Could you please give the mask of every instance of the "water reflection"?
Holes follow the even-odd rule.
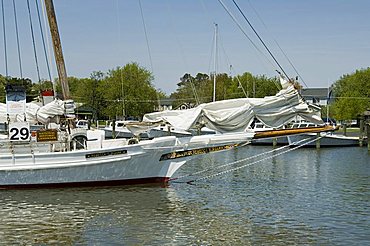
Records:
[[[296,151],[269,159],[243,169],[236,170],[215,178],[197,182],[193,185],[171,183],[168,187],[150,186],[121,187],[29,190],[0,190],[0,241],[6,245],[19,244],[24,245],[63,244],[72,245],[216,245],[233,244],[237,245],[336,244],[365,244],[370,241],[368,234],[370,215],[368,210],[370,201],[370,170],[368,153],[359,148],[351,148],[338,151],[309,149]],[[234,151],[226,152],[221,155],[207,156],[191,162],[177,173],[180,175],[194,172],[269,151],[270,147],[246,147]]]

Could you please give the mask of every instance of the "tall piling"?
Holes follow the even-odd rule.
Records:
[[[320,134],[318,131],[316,138],[317,136],[316,143],[316,149],[320,149]]]

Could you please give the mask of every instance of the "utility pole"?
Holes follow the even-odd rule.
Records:
[[[66,100],[70,98],[69,87],[67,79],[67,75],[64,61],[61,43],[58,29],[56,17],[54,9],[53,1],[51,0],[44,0],[49,24],[50,31],[53,42],[54,55],[55,57],[58,74],[59,80],[61,84],[63,96],[63,99]]]

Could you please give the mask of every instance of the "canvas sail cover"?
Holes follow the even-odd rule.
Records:
[[[252,120],[256,118],[266,125],[275,128],[281,127],[291,121],[297,116],[300,116],[306,120],[318,124],[322,124],[319,108],[316,106],[307,104],[301,97],[296,89],[287,80],[281,79],[283,89],[274,96],[270,96],[262,98],[242,98],[218,101],[209,103],[201,104],[194,108],[186,110],[174,110],[151,113],[144,115],[143,121],[152,123],[161,122],[168,122],[173,126],[181,129],[188,130],[195,127],[200,124],[222,133],[227,132],[236,132],[245,131]]]
[[[38,123],[46,124],[50,123],[50,120],[56,116],[64,115],[69,112],[68,106],[71,103],[56,99],[55,100],[43,106],[40,106],[35,103],[26,103],[26,110],[25,114],[15,114],[9,115],[10,122],[22,122],[25,118],[27,122],[29,122],[33,124]],[[0,123],[7,122],[8,116],[6,112],[6,104],[0,103]]]

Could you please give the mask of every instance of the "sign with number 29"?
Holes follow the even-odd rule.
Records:
[[[9,140],[12,141],[29,141],[30,139],[30,127],[28,122],[13,122],[15,123],[10,123],[9,128]]]

